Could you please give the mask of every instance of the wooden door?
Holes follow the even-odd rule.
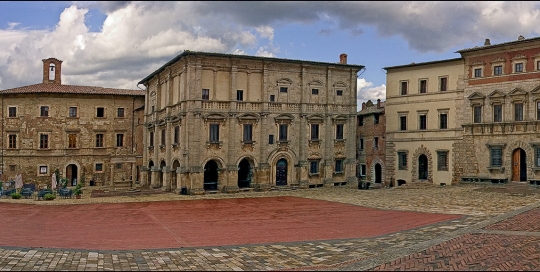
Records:
[[[277,162],[276,167],[276,185],[278,186],[282,186],[287,185],[287,162],[285,159],[281,159]]]
[[[520,181],[520,164],[521,166],[520,159],[520,150],[519,148],[515,150],[514,149],[512,156],[512,176],[511,180],[514,181]]]

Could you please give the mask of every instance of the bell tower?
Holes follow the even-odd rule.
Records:
[[[60,85],[61,83],[61,67],[62,61],[55,58],[49,58],[47,59],[43,59],[43,83],[46,84],[51,83]]]

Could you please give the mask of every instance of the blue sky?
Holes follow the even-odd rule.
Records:
[[[492,44],[516,40],[520,34],[528,38],[539,36],[540,28],[540,11],[538,2],[349,2],[177,2],[105,2],[93,1],[35,2],[0,2],[0,90],[39,83],[41,79],[41,59],[54,57],[64,61],[62,79],[64,84],[85,85],[135,89],[137,82],[184,50],[230,53],[327,62],[338,62],[340,53],[348,53],[348,63],[364,65],[366,69],[358,78],[358,103],[379,98],[384,100],[386,87],[384,67],[459,57],[457,50],[482,45],[486,38],[490,38]]]

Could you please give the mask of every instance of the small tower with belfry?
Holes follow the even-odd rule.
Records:
[[[55,58],[50,58],[46,59],[43,59],[43,83],[46,84],[56,84],[60,85],[61,83],[61,67],[62,61]]]

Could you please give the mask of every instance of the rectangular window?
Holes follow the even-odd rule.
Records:
[[[540,61],[537,61],[536,64],[536,69],[539,70],[540,70]]]
[[[49,148],[48,143],[48,134],[40,134],[40,147],[41,149],[45,149]]]
[[[202,89],[202,100],[209,100],[209,89]]]
[[[407,130],[407,116],[400,116],[400,130],[403,131]]]
[[[493,107],[493,114],[494,114],[493,118],[494,122],[502,122],[502,105],[500,104],[494,104]]]
[[[439,115],[440,119],[440,129],[447,129],[448,127],[448,114],[444,113],[442,113]]]
[[[253,125],[251,124],[244,124],[243,127],[243,141],[248,143],[252,142],[252,131]]]
[[[481,106],[478,105],[473,107],[473,122],[476,123],[481,123],[482,121],[482,106]]]
[[[540,167],[540,147],[536,146],[538,147],[535,147],[535,163],[536,167]]]
[[[342,124],[337,124],[336,127],[336,139],[338,139],[339,140],[344,138],[344,125]]]
[[[491,159],[491,167],[501,167],[502,165],[502,148],[500,147],[491,147],[490,151]]]
[[[376,113],[374,115],[374,124],[379,124],[379,115],[380,114]]]
[[[338,95],[336,96],[342,96],[343,94],[343,90],[337,90],[336,94]]]
[[[103,147],[104,134],[96,134],[96,143],[95,147]]]
[[[116,163],[116,169],[122,169],[123,165],[122,163]]]
[[[419,92],[422,93],[427,93],[427,80],[420,80],[420,88]]]
[[[405,152],[400,151],[399,153],[398,151],[398,170],[407,170],[407,153]]]
[[[68,111],[69,117],[77,117],[77,107],[69,107],[69,113]]]
[[[48,167],[46,166],[39,166],[39,170],[40,174],[47,174],[48,172]]]
[[[536,102],[537,106],[537,120],[540,120],[540,101]]]
[[[360,170],[360,176],[366,176],[366,169],[367,169],[365,164],[361,164],[360,167],[361,165]]]
[[[516,73],[521,72],[523,72],[523,63],[516,63],[515,66],[515,71]]]
[[[419,115],[419,129],[422,130],[426,130],[427,128],[427,116],[425,115]]]
[[[483,76],[482,75],[482,70],[481,68],[478,68],[474,69],[474,76],[475,78]]]
[[[106,116],[104,116],[105,114],[105,112],[103,107],[98,107],[96,110],[96,117],[102,118]]]
[[[270,102],[275,102],[275,95],[270,95]]]
[[[174,140],[173,144],[177,144],[179,143],[180,131],[180,126],[175,126],[174,129]]]
[[[343,161],[342,159],[339,159],[335,160],[335,172],[338,173],[342,173],[343,171]]]
[[[274,135],[269,135],[269,139],[268,143],[270,144],[274,144]]]
[[[440,91],[447,91],[448,78],[446,77],[441,77],[440,80]]]
[[[283,93],[287,93],[288,92],[288,88],[286,87],[280,87],[280,92]]]
[[[448,171],[448,151],[437,151],[437,156],[438,160],[437,163],[437,167],[438,171]]]
[[[408,87],[408,82],[404,81],[402,81],[401,84],[401,95],[407,95]]]
[[[96,163],[95,166],[95,170],[96,172],[100,172],[103,171],[103,164],[101,163]]]
[[[8,137],[8,147],[11,149],[16,149],[17,147],[17,135],[15,134],[10,134]]]
[[[125,117],[125,109],[123,108],[118,108],[117,111],[117,117],[121,118]]]
[[[49,107],[47,106],[41,106],[40,109],[40,116],[43,117],[48,117],[49,115]]]
[[[364,120],[363,116],[358,116],[358,126],[363,126],[364,122]]]
[[[279,141],[287,141],[287,131],[288,125],[286,124],[280,124],[279,127]]]
[[[359,149],[362,150],[364,149],[364,140],[365,139],[361,138],[359,140]]]
[[[116,145],[117,147],[121,147],[123,146],[124,138],[124,134],[117,134],[116,137]]]
[[[374,137],[374,147],[376,150],[379,146],[379,138],[378,137]]]
[[[494,75],[502,75],[502,65],[497,65],[499,66],[494,66]]]
[[[319,140],[319,124],[311,124],[311,139],[312,141],[316,141]]]
[[[319,161],[310,161],[310,174],[318,174],[319,172]]]
[[[214,143],[219,142],[219,124],[210,124],[210,133],[209,137],[210,137],[209,141]]]
[[[149,147],[153,147],[154,145],[154,133],[152,130],[149,134]]]
[[[243,101],[243,90],[237,90],[237,101]]]
[[[514,104],[515,114],[515,121],[522,121],[524,120],[523,115],[523,103],[516,103]]]
[[[319,91],[318,89],[312,89],[312,95],[318,95]]]
[[[68,134],[68,148],[77,148],[77,134]]]
[[[160,144],[161,146],[165,146],[166,142],[166,131],[167,130],[163,129],[161,131],[161,139]]]
[[[8,117],[17,117],[17,108],[15,107],[9,107],[8,110]]]

